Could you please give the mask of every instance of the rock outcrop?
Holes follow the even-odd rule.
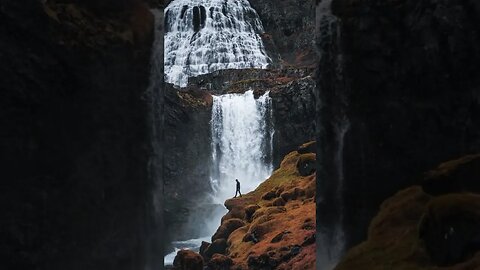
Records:
[[[163,100],[153,91],[148,91],[154,19],[149,10],[140,1],[108,1],[108,14],[99,14],[95,4],[106,1],[66,1],[5,0],[0,3],[0,89],[1,95],[0,102],[2,185],[1,191],[2,205],[2,239],[0,246],[2,253],[1,269],[143,269],[150,265],[158,265],[161,261],[156,254],[161,254],[160,214],[154,217],[155,209],[162,200],[155,201],[152,193],[160,182],[160,138],[155,135],[162,129],[159,112]]]
[[[365,239],[366,228],[381,202],[395,192],[414,183],[418,175],[442,161],[480,151],[480,70],[477,65],[480,60],[479,4],[473,0],[461,1],[430,0],[422,1],[366,1],[332,0],[332,12],[339,20],[330,28],[326,27],[319,29],[318,42],[321,57],[318,74],[318,154],[322,159],[317,175],[321,179],[330,179],[319,182],[322,200],[318,207],[324,215],[318,226],[331,228],[339,210],[345,215],[344,223],[348,247]],[[339,182],[342,186],[340,195],[331,191],[339,189]],[[329,15],[319,9],[318,17]],[[332,207],[333,205],[343,205],[343,211]],[[335,203],[338,197],[342,198],[341,203]]]
[[[264,42],[271,58],[278,61],[280,65],[287,66],[313,66],[317,63],[317,58],[315,53],[313,36],[315,31],[315,10],[313,1],[305,0],[283,0],[279,1],[271,0],[248,0],[260,16],[263,25],[266,32],[263,37]]]
[[[416,269],[420,270],[433,269],[447,269],[451,270],[468,269],[476,269],[480,267],[480,194],[470,193],[475,190],[464,189],[460,191],[453,190],[448,194],[441,194],[437,196],[432,196],[424,192],[420,186],[414,186],[399,192],[384,202],[379,212],[371,222],[368,233],[368,240],[350,250],[335,269],[339,270],[348,269],[367,269],[372,270],[388,268],[394,270],[399,269]],[[437,171],[437,176],[449,177],[448,175],[464,172],[463,168],[455,168],[441,172]],[[480,177],[480,173],[475,169],[470,169],[469,177]],[[470,157],[467,157],[444,164],[460,164]]]
[[[313,154],[300,154],[295,151],[287,155],[278,170],[255,190],[238,198],[227,200],[224,204],[230,212],[222,218],[222,223],[217,232],[212,238],[213,242],[210,246],[205,242],[201,251],[208,266],[215,269],[315,269],[315,263],[315,173],[302,177],[297,169],[297,163],[306,155]],[[212,245],[220,252],[211,254]],[[222,245],[226,239],[226,250]],[[278,203],[279,199],[283,203]],[[264,194],[273,194],[268,196]]]
[[[187,239],[196,238],[202,226],[197,222],[191,219],[195,212],[205,215],[214,210],[215,205],[201,205],[197,204],[211,189],[209,180],[210,172],[211,149],[210,140],[210,124],[212,104],[212,97],[209,92],[196,89],[176,89],[171,85],[167,83],[165,94],[165,105],[164,114],[165,120],[164,145],[165,149],[164,176],[165,182],[164,186],[165,202],[164,208],[166,219],[166,234],[173,239]]]

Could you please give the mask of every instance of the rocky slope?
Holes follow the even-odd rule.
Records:
[[[413,184],[417,175],[444,160],[480,151],[480,101],[479,97],[480,71],[477,64],[480,60],[479,41],[479,23],[480,7],[477,1],[374,1],[362,1],[332,0],[333,14],[341,21],[331,29],[325,28],[319,29],[318,44],[321,55],[318,76],[318,140],[319,144],[318,153],[322,158],[318,173],[319,179],[331,179],[320,182],[321,202],[318,207],[324,215],[319,225],[324,228],[332,228],[337,212],[343,213],[348,247],[366,239],[367,226],[382,201],[396,192]],[[340,194],[331,193],[342,185]],[[344,205],[342,210],[331,205]]]
[[[315,269],[315,263],[315,160],[315,154],[311,152],[314,148],[314,143],[309,143],[292,152],[285,157],[279,169],[274,172],[271,177],[259,186],[256,190],[237,198],[226,200],[225,205],[229,211],[222,219],[222,223],[212,238],[212,243],[204,242],[200,251],[203,258],[190,252],[179,252],[175,260],[174,266],[180,269],[187,264],[197,262],[196,267],[205,264],[210,269]]]
[[[410,269],[414,270],[439,269],[457,270],[464,269],[480,269],[480,196],[478,187],[480,155],[469,156],[442,164],[435,170],[427,174],[421,186],[413,186],[397,193],[383,203],[379,212],[371,222],[368,233],[368,240],[350,250],[335,269],[339,270],[348,269]],[[444,190],[446,183],[459,188]]]
[[[161,253],[160,216],[153,215],[156,206],[152,192],[159,183],[160,154],[156,127],[161,128],[159,113],[162,101],[155,91],[147,91],[150,73],[150,58],[153,39],[153,17],[145,5],[138,1],[46,1],[25,0],[21,1],[2,1],[0,5],[0,53],[0,120],[2,128],[0,133],[2,176],[1,196],[2,200],[1,243],[2,256],[1,269],[142,269],[150,265],[160,265],[158,257],[148,255]]]

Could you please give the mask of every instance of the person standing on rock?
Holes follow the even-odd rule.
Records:
[[[240,181],[239,183],[238,179],[234,180],[236,181],[236,193],[234,198],[238,197],[237,196],[237,194],[239,194],[241,198],[242,196],[240,190]]]

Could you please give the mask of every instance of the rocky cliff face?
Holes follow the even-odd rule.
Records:
[[[439,162],[480,150],[480,101],[479,97],[480,71],[477,64],[480,59],[478,18],[480,7],[476,1],[353,1],[334,0],[332,4],[334,14],[340,21],[337,31],[330,31],[327,39],[318,39],[321,55],[318,76],[318,111],[319,141],[318,155],[321,159],[318,173],[320,194],[319,213],[323,213],[319,226],[328,229],[337,213],[343,213],[348,246],[366,238],[367,225],[382,200],[401,188],[409,186],[422,172]],[[342,198],[343,209],[333,208],[334,196]],[[342,138],[338,123],[348,123]],[[341,183],[340,194],[332,195],[332,191],[338,189]]]
[[[263,39],[267,49],[273,59],[279,61],[279,64],[289,66],[314,66],[316,62],[316,57],[312,35],[313,36],[315,29],[315,12],[313,1],[305,0],[296,1],[288,0],[277,1],[271,0],[249,0],[253,8],[255,8],[261,19],[266,32]]]
[[[189,218],[202,208],[202,203],[207,193],[211,191],[210,182],[210,164],[211,160],[210,127],[211,112],[213,99],[209,92],[196,89],[190,89],[176,90],[171,84],[167,84],[165,95],[165,139],[164,184],[166,224],[166,234],[173,239],[189,239],[198,237],[199,231],[194,228],[200,229],[197,224],[193,224]]]
[[[108,14],[98,14],[104,10],[97,1],[43,1],[26,0],[22,1],[2,1],[0,11],[0,73],[1,96],[0,101],[2,185],[2,241],[0,248],[4,256],[1,265],[6,269],[142,269],[150,265],[161,265],[157,257],[148,254],[160,254],[159,218],[153,215],[155,207],[152,193],[158,181],[159,150],[154,127],[160,127],[159,106],[161,100],[157,93],[147,91],[150,72],[150,56],[153,39],[153,17],[142,3],[135,1],[108,1]]]

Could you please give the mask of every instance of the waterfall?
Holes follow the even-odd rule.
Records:
[[[268,92],[256,100],[252,91],[248,91],[243,94],[230,94],[219,96],[214,96],[211,125],[212,139],[212,152],[213,166],[211,178],[214,199],[219,203],[223,204],[226,199],[232,198],[235,194],[235,179],[240,179],[242,194],[252,191],[262,182],[271,175],[273,169],[272,160],[272,147],[273,137],[271,101]]]
[[[189,77],[210,73],[217,70],[226,69],[261,68],[266,68],[271,61],[266,52],[260,36],[264,31],[262,24],[258,15],[247,0],[173,0],[165,10],[165,81],[183,87],[187,85]]]
[[[334,156],[333,165],[335,169],[330,179],[318,179],[318,181],[331,181],[330,185],[319,185],[330,189],[319,192],[332,192],[334,194],[328,202],[331,206],[330,212],[336,211],[335,216],[326,222],[322,222],[322,216],[318,216],[317,231],[317,269],[322,270],[329,270],[334,268],[345,251],[344,210],[343,196],[344,184],[344,171],[343,160],[344,142],[345,136],[350,127],[350,123],[346,115],[345,109],[348,105],[345,96],[345,88],[343,77],[343,56],[340,50],[341,38],[341,30],[340,32],[341,21],[331,12],[331,4],[332,0],[322,0],[317,4],[316,11],[316,24],[318,36],[316,38],[318,44],[320,61],[335,67],[329,79],[334,81],[344,87],[340,89],[330,89],[324,91],[334,91],[338,94],[340,102],[335,105],[336,110],[333,114],[333,119],[329,120],[335,123],[334,128]],[[320,195],[319,201],[325,199]],[[318,72],[322,73],[321,68]]]

